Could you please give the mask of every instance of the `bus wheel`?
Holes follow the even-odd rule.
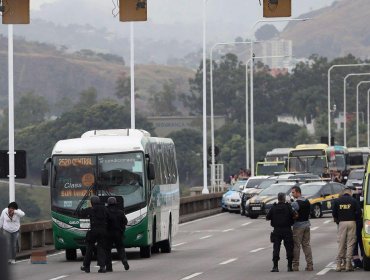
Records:
[[[150,258],[151,256],[151,247],[149,244],[148,246],[144,246],[140,247],[140,257],[143,258]]]
[[[363,267],[365,271],[370,271],[370,258],[365,255],[363,257]]]
[[[77,259],[77,253],[76,249],[66,249],[66,260],[69,261],[73,261]]]
[[[323,213],[322,214],[321,206],[319,204],[315,204],[313,207],[311,214],[311,218],[318,218],[322,217]]]
[[[168,239],[163,241],[161,247],[161,252],[164,253],[171,253],[172,249],[172,222],[170,217],[169,230],[168,235]]]

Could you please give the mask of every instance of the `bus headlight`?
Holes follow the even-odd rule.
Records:
[[[143,220],[146,215],[147,214],[143,214],[141,215],[136,218],[135,218],[127,223],[127,226],[133,226],[139,223]]]
[[[370,220],[365,220],[364,225],[364,229],[366,233],[366,234],[370,234]]]
[[[67,229],[73,228],[72,227],[72,226],[65,223],[54,218],[52,218],[53,222],[57,224],[60,228]]]

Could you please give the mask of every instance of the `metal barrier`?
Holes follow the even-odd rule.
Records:
[[[221,203],[222,193],[215,193],[211,194],[188,197],[180,198],[180,223],[189,221],[212,215],[221,211]],[[19,246],[19,253],[26,251],[37,249],[53,244],[52,221],[41,221],[33,223],[22,224],[20,229]]]

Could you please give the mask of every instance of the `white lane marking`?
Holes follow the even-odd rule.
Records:
[[[311,231],[314,231],[318,229],[320,227],[315,227],[311,228]]]
[[[324,275],[333,268],[324,268],[324,269],[317,273],[317,275]]]
[[[330,262],[325,268],[316,274],[317,275],[325,275],[327,272],[336,268],[336,266],[334,262]]]
[[[27,259],[16,261],[16,263],[29,262],[30,260],[30,258]]]
[[[327,220],[322,223],[327,224],[331,222],[331,220]]]
[[[219,263],[219,265],[223,265],[228,264],[237,260],[237,258],[232,258],[234,259],[230,259],[223,262]]]
[[[226,232],[233,231],[235,229],[231,228],[229,229],[224,230],[221,232]]]
[[[60,255],[66,253],[64,252],[65,251],[53,254],[47,255],[47,257],[51,257]]]
[[[223,215],[230,214],[228,213],[221,213],[219,214],[214,215],[207,217],[203,218],[192,221],[191,221],[184,223],[180,224],[179,227],[183,227],[182,226],[198,222],[202,221],[216,217]]]
[[[248,222],[241,225],[242,226],[246,226],[252,223],[253,222]]]
[[[266,248],[261,248],[263,247],[259,248],[249,251],[252,253],[254,253],[265,249]]]
[[[206,236],[201,237],[198,239],[202,239],[200,240],[205,239],[212,237],[212,235],[208,235]]]
[[[61,276],[49,279],[50,280],[56,280],[65,278],[69,276],[70,275],[63,275]]]
[[[180,280],[186,280],[191,279],[200,275],[204,273],[202,272],[197,272],[199,273],[195,273],[191,275],[185,277]]]
[[[177,244],[171,246],[174,247],[180,246],[186,244],[186,242],[181,242],[183,243],[179,243]]]

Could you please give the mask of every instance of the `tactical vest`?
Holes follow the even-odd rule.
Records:
[[[310,207],[310,203],[307,199],[305,200],[297,200],[297,202],[299,206],[298,214],[298,218],[296,221],[302,222],[304,221],[308,221],[310,213],[311,208]]]

